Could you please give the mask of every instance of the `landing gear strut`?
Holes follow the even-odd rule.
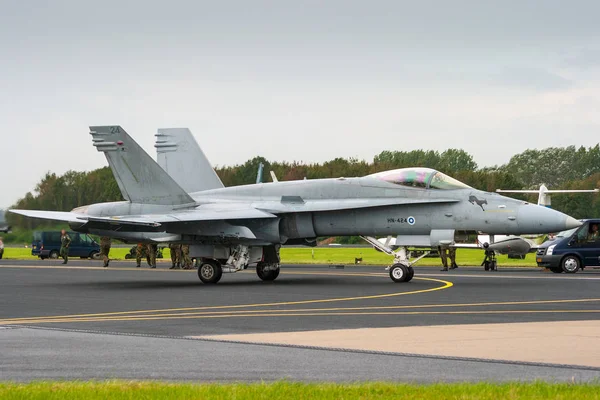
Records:
[[[206,284],[216,284],[221,278],[224,273],[233,273],[247,269],[250,264],[257,263],[256,271],[259,278],[264,281],[273,281],[279,276],[280,270],[280,258],[279,254],[280,246],[276,245],[256,247],[251,247],[243,244],[239,244],[234,247],[227,247],[218,249],[218,251],[211,249],[202,255],[196,255],[198,267],[198,276],[201,281]]]
[[[395,282],[409,282],[414,277],[414,270],[412,266],[413,265],[424,257],[429,254],[429,251],[424,252],[423,254],[411,261],[410,258],[410,252],[407,247],[401,247],[395,251],[388,246],[389,241],[383,244],[373,237],[361,236],[362,240],[363,239],[372,245],[377,249],[389,255],[394,257],[394,261],[392,265],[386,268],[386,271],[389,271],[390,278]]]

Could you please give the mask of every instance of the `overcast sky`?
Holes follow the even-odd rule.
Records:
[[[153,134],[161,127],[189,127],[213,164],[235,164],[260,154],[271,160],[318,162],[338,157],[356,157],[369,160],[383,150],[462,148],[473,154],[480,166],[506,163],[512,155],[529,148],[571,145],[591,146],[600,141],[600,1],[373,1],[255,1],[22,1],[0,0],[0,164],[2,168],[0,206],[8,206],[32,189],[46,171],[90,170],[107,165],[103,156],[92,147],[89,125],[120,124],[154,157]]]

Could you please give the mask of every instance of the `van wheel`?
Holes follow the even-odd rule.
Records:
[[[89,258],[95,260],[99,260],[100,258],[100,253],[96,251],[92,251],[89,256]]]
[[[576,273],[580,268],[580,261],[578,257],[576,256],[571,255],[564,257],[561,264],[562,268],[562,270],[566,273]]]
[[[52,259],[58,259],[59,253],[57,250],[52,250],[49,254],[49,258]]]

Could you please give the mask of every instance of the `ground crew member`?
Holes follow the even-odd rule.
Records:
[[[180,268],[181,260],[181,245],[173,243],[170,243],[169,246],[172,264],[173,265],[169,268],[172,269],[178,269]]]
[[[4,258],[3,257],[4,248],[3,239],[4,238],[0,237],[0,259]]]
[[[111,246],[111,238],[107,236],[103,236],[102,238],[101,236],[100,243],[101,253],[103,257],[104,264],[103,267],[108,267],[109,263],[109,254]]]
[[[456,249],[452,247],[448,248],[446,247],[438,246],[438,251],[439,251],[443,266],[443,269],[440,271],[448,271],[448,269],[454,269],[458,268],[455,258],[456,258]],[[448,256],[450,259],[450,268],[448,268]]]
[[[136,249],[136,267],[139,268],[141,267],[141,262],[144,248],[142,243],[138,243]]]
[[[183,261],[183,269],[192,269],[193,267],[192,262],[189,256],[189,245],[183,245],[181,246],[181,250]]]
[[[62,230],[61,231],[61,240],[60,255],[63,259],[63,263],[61,264],[67,264],[68,260],[68,256],[69,248],[71,241],[71,239],[64,229]]]
[[[146,254],[146,256],[148,265],[152,268],[156,268],[156,262],[157,244],[154,244],[148,243],[146,247],[147,256]]]

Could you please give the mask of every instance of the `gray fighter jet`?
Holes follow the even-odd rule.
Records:
[[[188,193],[119,126],[90,126],[94,146],[106,156],[125,201],[94,204],[77,208],[69,212],[22,210],[9,210],[25,216],[68,222],[73,230],[146,242],[178,242],[190,244],[190,256],[203,259],[197,273],[203,283],[217,283],[224,272],[236,272],[256,263],[256,274],[263,280],[275,280],[279,274],[279,249],[282,244],[305,244],[314,242],[316,236],[337,236],[360,235],[377,246],[375,236],[412,235],[433,246],[453,244],[457,232],[482,231],[492,234],[546,233],[564,230],[579,226],[580,222],[560,212],[533,204],[474,189],[440,172],[426,168],[408,168],[383,172],[357,178],[318,179],[267,183],[209,189]],[[410,253],[402,246],[397,252],[378,244],[395,259],[388,269],[391,279],[396,282],[409,282],[414,274]]]

